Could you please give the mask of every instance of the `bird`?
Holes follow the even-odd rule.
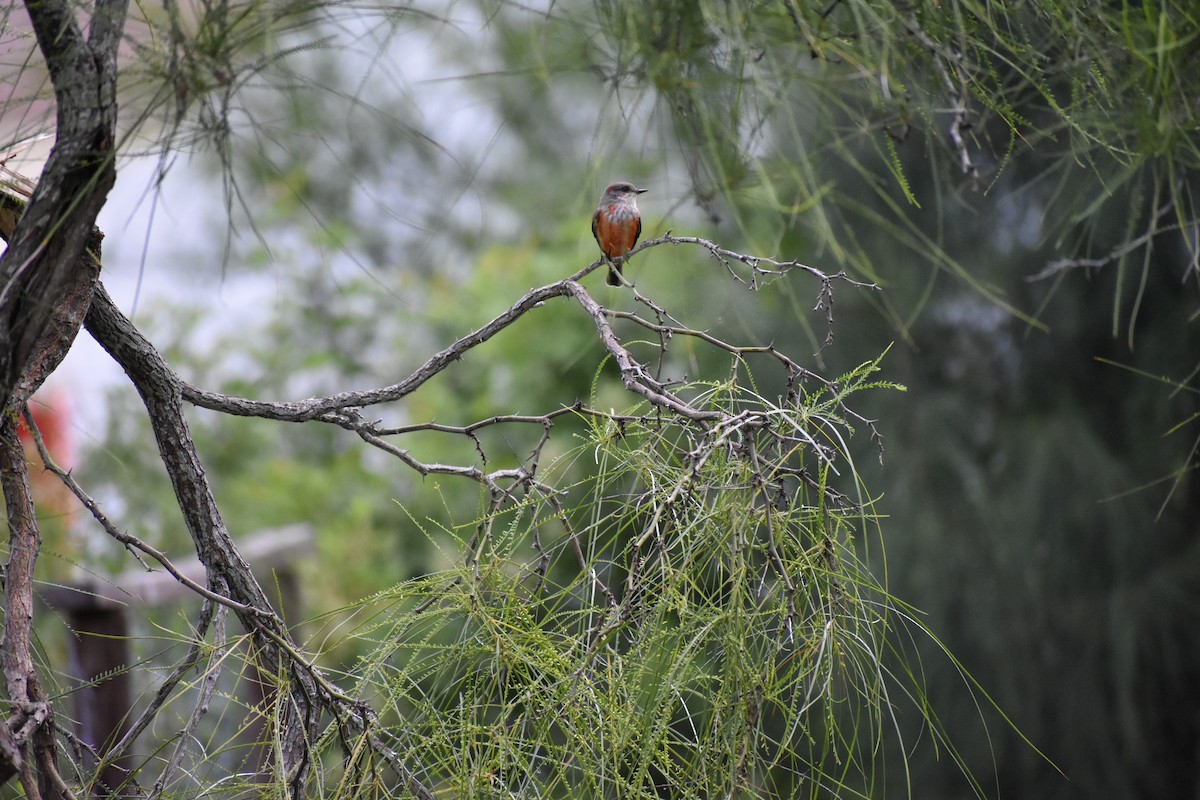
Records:
[[[609,285],[616,286],[621,284],[620,273],[622,265],[639,238],[642,227],[640,214],[636,202],[637,196],[647,191],[625,181],[618,181],[606,187],[592,219],[592,232],[605,258],[610,265],[606,280]]]

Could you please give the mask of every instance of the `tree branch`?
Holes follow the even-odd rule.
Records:
[[[395,384],[370,390],[346,392],[298,401],[278,402],[259,401],[208,391],[186,384],[182,385],[183,399],[197,406],[237,416],[247,416],[291,422],[318,420],[341,425],[341,418],[330,413],[402,400],[439,373],[543,303],[557,297],[572,297],[591,316],[604,345],[616,362],[627,388],[660,407],[669,409],[689,419],[713,419],[712,412],[701,412],[667,393],[650,375],[648,370],[628,353],[606,320],[610,313],[592,297],[578,280],[603,264],[600,259],[565,279],[529,291],[494,319],[435,354],[406,378]],[[631,254],[663,244],[702,246],[734,275],[733,262],[741,263],[751,270],[750,287],[757,288],[759,277],[783,275],[797,269],[818,278],[822,283],[821,299],[830,296],[830,283],[837,281],[861,288],[878,288],[873,284],[855,281],[842,271],[831,275],[803,263],[742,254],[722,248],[710,241],[695,237],[675,237],[668,232],[664,236],[642,243]]]
[[[9,555],[4,584],[5,599],[4,634],[1,656],[8,697],[14,708],[2,737],[0,776],[6,779],[16,773],[28,798],[35,800],[44,797],[72,797],[57,773],[50,702],[39,681],[32,658],[33,599],[33,574],[41,543],[30,487],[23,446],[18,438],[15,415],[3,414],[0,418],[0,472],[9,530]],[[32,740],[32,758],[24,748]],[[34,762],[39,767],[35,775]]]
[[[1122,243],[1103,256],[1096,258],[1068,258],[1056,260],[1049,263],[1040,271],[1026,278],[1026,282],[1037,282],[1053,276],[1062,271],[1084,268],[1102,268],[1120,259],[1148,243],[1158,235],[1162,233],[1196,225],[1197,220],[1189,220],[1184,226],[1177,223],[1160,227],[1157,223],[1176,208],[1173,197],[1153,212],[1146,231],[1139,235]]]

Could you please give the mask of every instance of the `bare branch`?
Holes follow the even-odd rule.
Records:
[[[302,401],[277,403],[250,400],[206,391],[184,384],[182,390],[184,399],[198,406],[240,416],[252,416],[291,422],[300,422],[319,419],[332,412],[398,400],[410,394],[474,348],[490,339],[527,313],[549,299],[565,296],[574,297],[595,322],[603,344],[614,358],[627,388],[655,404],[692,419],[710,419],[720,416],[714,412],[699,412],[673,396],[666,394],[644,367],[631,356],[613,332],[605,317],[605,311],[576,280],[566,279],[528,292],[507,310],[487,324],[455,342],[429,359],[406,379],[393,385],[372,390],[345,393]],[[336,418],[326,417],[324,421],[340,424]]]
[[[633,250],[631,256],[645,248],[666,244],[680,245],[685,244],[699,245],[709,251],[710,255],[724,265],[736,279],[736,273],[732,266],[732,261],[743,264],[751,269],[752,277],[749,285],[754,289],[758,288],[757,278],[765,276],[780,276],[792,271],[800,271],[805,272],[820,280],[824,284],[837,281],[860,288],[879,290],[875,284],[856,281],[843,271],[831,274],[799,261],[781,261],[768,257],[743,254],[723,248],[709,240],[697,237],[675,236],[669,231],[661,237],[644,243]],[[769,265],[769,269],[762,266]]]
[[[1026,282],[1036,282],[1053,276],[1062,271],[1084,268],[1102,268],[1120,259],[1148,243],[1156,236],[1162,233],[1196,225],[1198,220],[1191,220],[1183,225],[1177,223],[1160,227],[1157,223],[1176,208],[1175,202],[1172,198],[1154,211],[1147,230],[1140,235],[1122,243],[1103,256],[1096,258],[1068,258],[1056,260],[1047,264],[1042,270],[1026,278]]]
[[[529,291],[494,319],[435,354],[400,382],[380,388],[287,402],[259,401],[203,390],[185,383],[182,387],[183,398],[196,406],[238,416],[248,416],[291,422],[318,420],[341,425],[340,417],[326,415],[336,412],[400,400],[526,314],[552,298],[571,296],[592,317],[605,347],[614,358],[627,388],[657,405],[691,419],[715,419],[707,412],[702,413],[664,392],[645,367],[629,354],[607,322],[608,311],[593,299],[578,280],[604,263],[599,259],[568,278]],[[840,281],[856,287],[876,289],[876,285],[853,280],[843,271],[830,275],[803,263],[742,254],[722,248],[710,241],[695,237],[677,237],[669,234],[643,243],[630,253],[665,244],[694,244],[705,248],[733,274],[732,261],[751,268],[751,285],[756,288],[758,279],[764,276],[778,276],[797,269],[818,278],[823,284],[821,298],[828,297],[830,283]]]

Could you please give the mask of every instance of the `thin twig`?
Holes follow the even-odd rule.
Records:
[[[1191,220],[1181,226],[1178,222],[1167,226],[1158,226],[1157,222],[1175,209],[1174,199],[1168,201],[1154,211],[1149,227],[1144,233],[1117,246],[1100,258],[1065,258],[1050,262],[1042,270],[1024,279],[1028,282],[1040,281],[1067,270],[1086,268],[1102,268],[1120,259],[1146,244],[1157,235],[1166,232],[1196,225],[1198,220]]]

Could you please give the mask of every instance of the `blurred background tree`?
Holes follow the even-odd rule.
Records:
[[[618,2],[526,4],[482,1],[408,6],[381,19],[292,6],[225,40],[184,24],[185,37],[160,36],[139,59],[159,123],[213,175],[225,209],[208,220],[212,247],[185,258],[184,282],[266,292],[269,315],[198,353],[196,327],[158,308],[153,340],[179,342],[175,361],[194,384],[280,399],[384,382],[442,343],[480,324],[527,288],[561,277],[595,256],[586,221],[605,182],[621,176],[645,186],[646,237],[666,231],[706,236],[734,249],[792,258],[880,284],[881,293],[837,293],[833,342],[806,286],[781,283],[773,293],[730,292],[726,270],[691,251],[657,248],[634,260],[629,276],[651,296],[667,295],[715,335],[802,349],[825,374],[839,374],[886,349],[885,375],[910,390],[863,399],[887,442],[883,465],[865,436],[854,442],[866,485],[883,496],[888,591],[912,605],[1020,729],[1066,773],[1066,781],[993,714],[979,712],[979,697],[932,641],[914,640],[893,667],[919,663],[932,705],[983,787],[1005,797],[1194,797],[1200,714],[1189,666],[1197,662],[1200,494],[1195,488],[1200,252],[1196,194],[1200,133],[1193,75],[1200,49],[1200,18],[1191,2],[1104,3],[1026,2]],[[297,434],[219,418],[197,427],[230,514],[270,524],[313,518],[327,558],[351,547],[375,554],[316,604],[328,609],[441,564],[433,539],[405,521],[475,507],[479,497],[457,485],[426,493],[331,432]],[[595,345],[564,322],[536,342],[502,337],[496,357],[438,385],[405,415],[460,424],[538,396],[565,405],[593,395]],[[146,519],[164,497],[140,476],[137,439],[115,398],[109,436],[84,469]],[[905,770],[886,771],[887,794],[962,795],[960,771],[933,748],[917,748]],[[678,341],[670,353],[687,375],[710,373],[714,364]]]

